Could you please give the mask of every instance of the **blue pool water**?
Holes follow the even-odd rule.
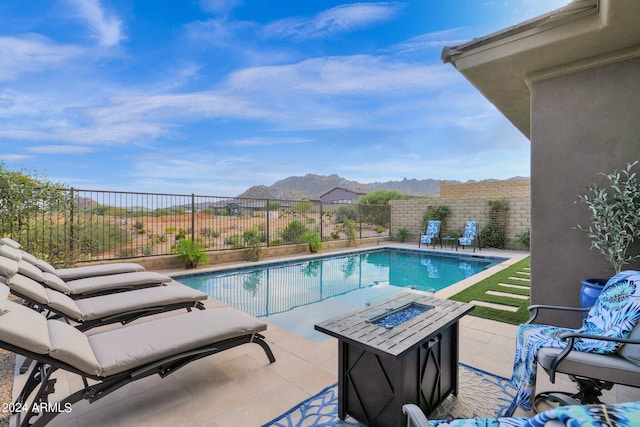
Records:
[[[411,287],[424,291],[432,289],[437,291],[486,269],[502,261],[502,259],[470,256],[457,256],[390,249],[381,249],[334,256],[326,256],[292,262],[284,262],[178,277],[176,280],[254,316],[267,318],[269,322],[313,341],[319,341],[328,337],[314,330],[314,324],[343,313],[364,307],[365,301],[383,298],[406,290]]]

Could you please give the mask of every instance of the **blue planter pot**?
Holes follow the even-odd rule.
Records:
[[[582,285],[580,293],[580,298],[581,306],[584,308],[592,307],[600,294],[606,283],[609,279],[607,278],[586,278],[581,280]]]

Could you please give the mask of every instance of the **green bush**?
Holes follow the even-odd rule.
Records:
[[[285,243],[294,244],[300,243],[302,236],[307,230],[306,226],[301,222],[297,220],[292,220],[287,226],[283,228],[280,232],[282,239]]]
[[[491,247],[500,249],[504,249],[506,242],[506,238],[505,234],[501,231],[495,221],[489,220],[481,230],[480,233],[480,241],[483,246],[487,247]]]
[[[396,240],[398,240],[400,242],[404,242],[408,236],[409,232],[406,228],[403,228],[399,229],[396,235]]]
[[[199,231],[199,235],[203,237],[210,238],[216,238],[220,236],[220,233],[212,228],[208,227],[207,228],[203,228]]]
[[[243,237],[237,234],[233,234],[233,235],[226,236],[223,240],[224,244],[231,245],[235,247],[243,247]]]
[[[443,232],[446,230],[446,218],[450,212],[450,208],[446,205],[442,205],[440,206],[429,206],[423,216],[421,223],[421,231],[426,230],[427,225],[430,220],[437,220],[441,221],[440,231]]]
[[[357,244],[358,225],[356,222],[349,219],[345,219],[342,226],[343,231],[347,237],[350,246],[356,246]]]
[[[522,234],[516,236],[516,242],[522,245],[528,249],[530,248],[530,229],[525,230]]]
[[[265,239],[264,234],[254,227],[243,232],[242,238],[247,248],[247,260],[252,261],[258,261],[261,257],[263,252],[262,243]]]
[[[207,262],[208,258],[202,246],[190,239],[180,239],[174,248],[174,252],[182,257],[185,264],[185,268],[196,268],[199,264],[203,264]]]
[[[320,235],[318,233],[306,231],[301,237],[301,240],[309,245],[310,252],[316,252],[324,247],[323,243],[322,243]]]
[[[357,222],[358,215],[357,208],[351,205],[342,205],[337,208],[335,212],[334,223],[338,224],[343,223],[345,219],[349,219]]]

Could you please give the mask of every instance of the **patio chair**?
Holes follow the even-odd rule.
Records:
[[[477,221],[466,221],[465,224],[463,236],[458,238],[456,244],[456,252],[460,246],[464,249],[467,245],[473,247],[473,252],[475,252],[476,245],[479,251],[480,249],[481,251],[480,240],[477,230],[478,226]]]
[[[36,361],[12,408],[29,408],[16,414],[16,425],[27,426],[42,426],[54,419],[61,411],[72,410],[74,404],[83,399],[91,404],[130,383],[155,374],[163,378],[193,361],[243,344],[254,343],[260,345],[271,363],[275,361],[272,351],[260,333],[267,329],[267,324],[263,321],[230,307],[212,309],[159,318],[119,328],[88,335],[61,321],[49,319],[22,305],[7,300],[8,287],[0,287],[0,347]],[[72,382],[78,389],[56,402],[49,402],[49,395],[55,392],[55,380],[50,376],[58,370],[66,371],[80,376],[83,382]],[[44,404],[47,410],[38,411]]]
[[[56,275],[64,280],[71,280],[97,276],[101,276],[115,274],[144,271],[144,267],[137,263],[123,262],[95,265],[75,267],[71,268],[56,268],[47,262],[21,249],[21,245],[12,239],[5,237],[0,240],[0,251],[2,250],[2,246],[6,246],[10,248],[17,249],[21,252],[22,258],[37,266],[42,270]]]
[[[615,425],[619,427],[630,427],[637,426],[640,421],[640,402],[630,402],[602,405],[580,405],[573,401],[572,405],[553,408],[529,418],[525,417],[507,417],[441,420],[429,421],[419,407],[413,404],[405,404],[402,409],[408,418],[407,427],[485,427],[489,426],[498,427],[538,427],[542,426],[549,427],[559,427],[568,425],[585,426]]]
[[[442,250],[442,241],[440,232],[441,221],[437,220],[429,220],[424,234],[421,234],[419,240],[419,248],[422,243],[427,245],[432,244],[435,249],[435,240],[438,240]]]
[[[2,244],[0,248],[0,257],[18,262],[19,273],[32,279],[46,286],[66,294],[75,299],[146,287],[162,285],[171,282],[171,277],[156,272],[140,271],[89,277],[85,278],[66,281],[50,271],[43,271],[35,264],[29,261],[30,257],[20,250]]]
[[[590,308],[577,308],[543,305],[530,306],[531,317],[526,324],[520,327],[519,334],[528,333],[527,344],[536,346],[535,360],[547,374],[554,385],[557,372],[566,374],[577,384],[578,392],[559,392],[547,391],[535,394],[535,382],[531,394],[533,398],[533,409],[542,399],[562,404],[566,404],[574,399],[583,404],[601,403],[599,399],[603,390],[611,389],[616,384],[640,388],[640,272],[629,270],[617,274],[608,281],[594,306]],[[551,310],[569,312],[589,312],[579,329],[548,327],[532,324],[541,310]],[[508,413],[512,413],[515,408],[515,402]]]
[[[8,286],[12,294],[22,299],[25,305],[53,319],[60,318],[77,324],[76,328],[83,331],[99,326],[115,323],[127,324],[139,318],[159,313],[181,309],[189,311],[193,308],[204,309],[202,302],[208,298],[207,294],[200,292],[178,283],[165,286],[132,290],[125,294],[117,293],[74,300],[63,293],[43,286],[35,281],[18,273],[11,274],[11,270],[4,268],[0,270],[0,286]],[[0,259],[0,264],[7,264],[6,259]],[[13,271],[17,271],[17,262],[16,267]]]

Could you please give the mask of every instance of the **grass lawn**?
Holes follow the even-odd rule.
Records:
[[[451,300],[466,302],[478,301],[515,307],[518,309],[514,312],[477,305],[470,315],[517,325],[524,323],[530,317],[527,308],[530,304],[530,298],[524,299],[513,298],[508,296],[486,294],[489,290],[501,293],[530,296],[530,283],[525,280],[518,280],[518,278],[529,279],[530,256],[513,265],[485,279],[465,290],[451,297]],[[499,284],[514,285],[518,287],[504,286]]]

